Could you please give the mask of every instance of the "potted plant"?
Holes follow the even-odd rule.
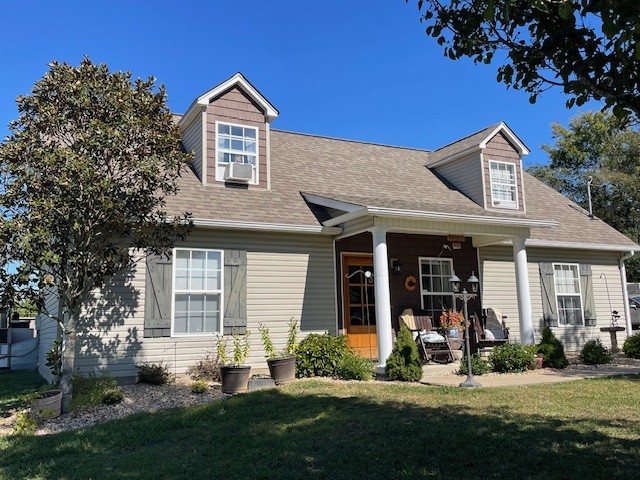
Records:
[[[233,334],[233,353],[230,360],[227,354],[227,338],[223,337],[219,339],[217,346],[217,353],[219,360],[222,365],[220,368],[222,389],[222,393],[234,394],[248,391],[248,385],[251,367],[244,364],[249,354],[250,348],[249,339],[250,333],[248,330],[245,335],[241,336],[237,334]]]
[[[449,309],[442,312],[439,318],[440,328],[444,330],[447,336],[451,338],[458,338],[462,323],[464,319],[463,314],[453,309]]]
[[[282,351],[277,352],[270,336],[269,330],[265,325],[261,324],[259,328],[264,348],[271,377],[277,386],[288,383],[295,379],[295,370],[296,362],[295,351],[297,343],[298,325],[298,321],[291,318],[288,324],[288,334],[285,346]]]
[[[60,416],[61,414],[62,390],[58,389],[52,389],[41,392],[34,401],[33,408],[33,413],[39,416],[45,416],[49,418],[54,418]]]

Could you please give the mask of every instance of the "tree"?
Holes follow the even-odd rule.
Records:
[[[591,190],[594,214],[620,231],[636,242],[640,241],[640,132],[636,128],[625,126],[624,122],[609,113],[599,112],[587,112],[572,119],[567,129],[557,124],[552,125],[554,145],[543,145],[542,148],[549,154],[551,161],[549,165],[534,165],[527,170],[535,176],[585,208],[588,208],[587,183],[592,178]],[[640,258],[634,256],[626,261],[628,280],[633,281],[640,281]]]
[[[581,105],[590,99],[603,100],[605,108],[612,107],[616,116],[637,121],[640,115],[640,9],[635,1],[625,0],[452,0],[445,2],[438,0],[418,0],[418,9],[422,14],[421,21],[426,25],[426,34],[437,39],[438,44],[444,47],[444,54],[453,60],[468,56],[478,63],[490,64],[499,50],[507,53],[498,69],[497,80],[516,89],[523,89],[530,94],[532,104],[541,92],[555,86],[561,87],[568,96],[567,106]]]
[[[109,278],[132,267],[139,252],[163,253],[178,239],[186,235],[191,223],[187,213],[172,218],[164,210],[167,198],[177,192],[177,178],[191,157],[179,148],[179,133],[166,104],[164,86],[156,87],[154,78],[131,80],[131,73],[109,71],[107,65],[98,65],[85,58],[78,67],[56,62],[51,63],[49,71],[35,85],[30,94],[17,99],[19,118],[9,125],[10,134],[0,145],[0,253],[6,265],[10,263],[16,267],[2,270],[2,283],[13,296],[33,296],[40,308],[44,308],[44,293],[53,287],[59,297],[61,312],[45,312],[60,323],[63,334],[63,368],[60,380],[66,407],[71,398],[71,383],[75,353],[82,339],[77,336],[78,329],[88,321],[82,310],[91,292],[103,286]]]

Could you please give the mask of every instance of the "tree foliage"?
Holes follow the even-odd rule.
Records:
[[[43,78],[37,81],[30,94],[17,98],[19,117],[9,125],[10,134],[0,145],[0,252],[5,262],[15,266],[15,272],[2,271],[5,295],[32,293],[38,301],[40,307],[44,307],[43,296],[48,288],[55,288],[60,300],[62,314],[46,312],[61,323],[64,335],[63,387],[69,388],[77,330],[83,324],[82,307],[91,291],[104,285],[106,279],[131,267],[139,251],[164,252],[178,239],[186,235],[190,223],[186,214],[173,218],[163,211],[167,197],[177,192],[177,178],[190,157],[179,147],[179,133],[167,108],[164,87],[156,87],[154,78],[132,80],[130,72],[109,72],[107,65],[98,65],[85,58],[78,67],[54,61]]]
[[[588,210],[587,183],[592,178],[591,189],[594,215],[611,225],[636,242],[640,241],[640,131],[636,128],[628,126],[610,113],[600,112],[587,112],[572,119],[567,129],[557,123],[552,125],[552,134],[555,144],[541,147],[549,154],[551,161],[549,165],[535,165],[529,168],[529,172],[583,207]],[[640,281],[640,259],[632,257],[626,261],[628,280],[633,281]]]
[[[417,0],[418,8],[422,15],[421,20],[426,26],[426,34],[436,39],[439,45],[443,46],[445,55],[452,59],[469,57],[476,63],[490,63],[495,60],[502,62],[498,69],[497,80],[516,89],[522,89],[530,94],[530,100],[533,104],[539,94],[550,87],[559,86],[569,95],[566,106],[581,105],[590,99],[603,100],[606,107],[612,107],[615,114],[621,118],[631,116],[637,120],[640,116],[640,9],[634,0]]]

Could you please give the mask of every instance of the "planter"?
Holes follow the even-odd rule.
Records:
[[[445,329],[446,336],[450,338],[455,338],[456,340],[459,336],[459,330],[457,329],[447,329],[446,331]]]
[[[294,356],[281,358],[269,359],[267,361],[271,377],[274,381],[276,385],[283,385],[292,382],[295,378],[296,357]]]
[[[61,412],[62,390],[56,389],[48,390],[42,393],[39,398],[35,400],[33,410],[36,415],[41,415],[50,418],[54,418],[60,416]]]
[[[222,392],[228,394],[234,394],[248,391],[248,385],[251,367],[249,366],[230,366],[226,365],[221,367],[221,376]]]

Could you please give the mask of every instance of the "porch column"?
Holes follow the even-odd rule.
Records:
[[[631,318],[627,285],[625,260],[625,255],[621,255],[619,262],[619,266],[623,298],[625,318],[625,322],[626,334],[627,338],[633,335],[631,322]]]
[[[514,237],[513,242],[514,262],[515,266],[517,297],[519,320],[521,343],[531,345],[535,343],[533,328],[531,299],[528,272],[527,255],[525,245],[526,237]]]
[[[393,344],[392,333],[389,275],[388,254],[386,240],[386,229],[380,228],[371,229],[373,241],[373,251],[375,298],[375,306],[377,326],[378,362],[380,367],[385,367],[387,359],[391,352]]]

